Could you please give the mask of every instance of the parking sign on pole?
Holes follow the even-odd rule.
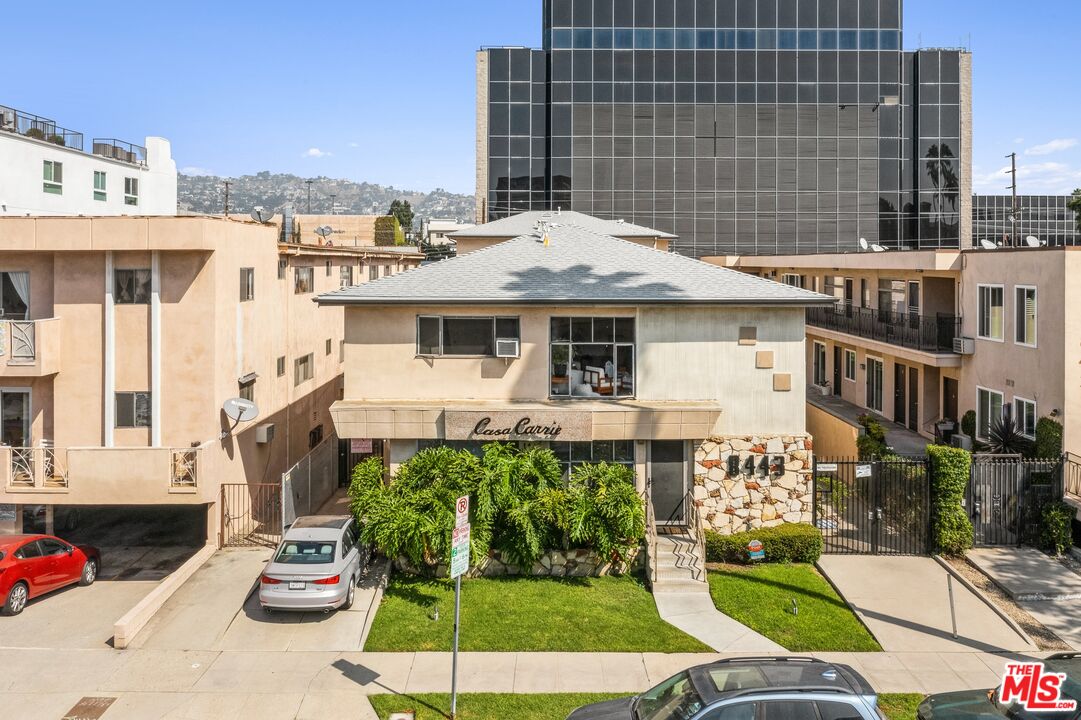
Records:
[[[455,526],[452,532],[452,542],[450,568],[450,576],[455,579],[455,603],[452,666],[451,720],[456,717],[457,685],[457,662],[459,642],[461,575],[468,571],[469,565],[470,532],[469,515],[469,496],[462,496],[457,499],[455,505]]]

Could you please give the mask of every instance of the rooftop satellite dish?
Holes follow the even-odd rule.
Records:
[[[1038,237],[1031,235],[1025,237],[1025,242],[1028,247],[1040,247],[1042,244]]]
[[[987,239],[981,239],[980,244],[981,248],[987,250],[995,250],[998,246],[994,242]]]
[[[858,241],[859,246],[860,250],[865,251],[869,249],[868,241],[864,237],[860,237]]]
[[[239,397],[237,398],[230,398],[223,403],[223,410],[227,416],[236,422],[245,422],[253,420],[258,416],[258,408],[254,402]]]
[[[267,223],[274,217],[274,213],[265,209],[263,206],[255,206],[252,210],[250,215],[254,221],[261,223]]]
[[[316,234],[324,238],[330,235],[333,231],[330,226],[325,225],[323,226],[317,227],[314,231]]]
[[[879,244],[871,244],[870,247],[872,251],[878,253],[883,252],[887,252],[889,249]]]

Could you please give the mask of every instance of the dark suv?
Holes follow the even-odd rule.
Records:
[[[881,720],[877,707],[877,696],[864,678],[851,667],[807,657],[748,657],[728,659],[693,667],[679,673],[640,695],[584,706],[572,712],[567,720]]]

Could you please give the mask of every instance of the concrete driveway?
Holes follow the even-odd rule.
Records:
[[[160,650],[324,651],[357,651],[361,649],[369,614],[374,612],[376,589],[381,577],[379,573],[368,573],[372,578],[358,589],[352,610],[321,613],[277,612],[268,615],[260,608],[254,586],[271,553],[267,548],[253,549],[227,549],[219,551],[181,587],[134,640],[132,647]]]
[[[958,636],[953,638],[947,581],[948,573],[933,558],[912,556],[822,555],[818,564],[821,571],[838,590],[886,651],[912,652],[921,651],[951,652],[972,651],[1037,651],[1036,647],[1021,636],[977,596],[954,579],[953,586]]]

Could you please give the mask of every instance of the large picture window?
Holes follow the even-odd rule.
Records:
[[[978,285],[978,338],[1003,341],[1003,287],[999,285]]]
[[[1037,343],[1037,288],[1029,286],[1016,286],[1015,291],[1015,342],[1022,345],[1035,347]]]
[[[417,316],[417,356],[495,356],[495,339],[520,339],[520,322],[518,317],[505,317],[483,316],[476,317],[426,316]]]
[[[977,388],[977,438],[983,440],[988,439],[992,424],[1002,418],[1003,408],[1003,395],[999,392],[983,388]]]
[[[550,330],[551,344],[551,396],[594,397],[626,397],[634,395],[634,382],[635,322],[633,317],[552,317]]]

